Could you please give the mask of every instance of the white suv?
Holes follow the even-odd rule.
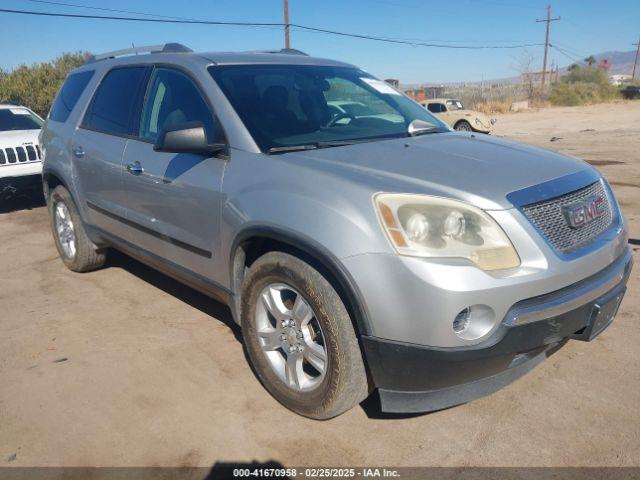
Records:
[[[0,198],[11,194],[20,189],[27,187],[35,187],[40,188],[42,167],[41,158],[41,153],[38,143],[38,136],[44,122],[39,116],[26,107],[13,105],[0,104]]]

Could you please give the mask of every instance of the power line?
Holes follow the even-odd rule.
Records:
[[[123,13],[153,17],[164,18],[176,20],[195,20],[197,19],[175,16],[170,16],[152,13],[92,6],[73,3],[63,2],[48,0],[22,0],[35,3],[59,6],[63,6],[100,11],[104,11],[118,13]],[[527,40],[462,40],[440,39],[409,38],[407,37],[384,37],[393,40],[401,40],[409,42],[430,43],[428,42],[437,43],[454,44],[458,43],[463,44],[467,43],[470,44],[504,43],[517,44],[526,44]],[[331,32],[306,32],[308,33],[331,34]],[[281,29],[278,27],[270,27],[263,26],[264,28]],[[292,25],[286,19],[284,24]],[[378,0],[382,3],[386,3],[385,0]],[[295,31],[305,31],[303,28]]]
[[[586,57],[590,54],[588,52],[579,50],[573,47],[570,47],[562,43],[557,43],[559,42],[555,41],[554,40],[553,45],[555,47],[559,46],[566,51],[571,54],[579,57]]]
[[[123,21],[154,23],[179,24],[206,25],[256,27],[284,27],[285,23],[269,22],[240,22],[187,19],[161,18],[146,18],[109,15],[92,15],[35,11],[6,9],[0,9],[0,13],[80,19]],[[442,43],[420,42],[410,41],[371,35],[350,33],[298,24],[290,23],[289,27],[295,27],[304,31],[325,33],[334,35],[395,44],[436,48],[481,50],[482,49],[515,49],[543,45],[539,43],[513,45],[455,45]]]
[[[550,44],[549,46],[553,48],[559,52],[561,54],[569,59],[574,62],[581,62],[581,60],[575,57],[568,52],[564,49],[560,47],[556,44]]]
[[[62,6],[108,12],[123,13],[146,16],[178,20],[194,20],[196,19],[173,16],[170,16],[136,11],[117,9],[84,5],[79,4],[45,0],[22,0],[30,2],[49,5]]]
[[[144,12],[128,10],[92,6],[73,3],[63,2],[48,0],[22,0],[34,3],[50,5],[85,9],[99,11],[140,15],[150,17],[155,17],[165,19],[191,21],[197,21],[197,19],[177,16],[171,16],[159,14]],[[252,27],[276,30],[281,28],[277,26],[261,25],[247,25]]]

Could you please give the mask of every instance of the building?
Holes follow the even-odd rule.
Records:
[[[612,85],[619,86],[632,80],[632,76],[627,74],[616,74],[609,76],[609,80]]]

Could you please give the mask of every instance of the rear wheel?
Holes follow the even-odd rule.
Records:
[[[328,419],[343,413],[364,399],[368,393],[366,376],[363,359],[349,315],[339,296],[328,281],[316,270],[298,258],[279,252],[269,252],[254,262],[248,272],[243,286],[241,315],[243,337],[247,352],[258,377],[268,391],[283,405],[299,414],[316,419]]]
[[[76,207],[70,194],[64,186],[57,186],[52,192],[50,197],[49,206],[53,236],[61,259],[70,270],[78,272],[86,272],[102,267],[106,260],[106,252],[99,249],[88,237]]]
[[[470,124],[466,121],[464,120],[460,120],[462,121],[457,122],[454,127],[454,130],[459,131],[469,131],[469,132],[473,131],[473,130]]]

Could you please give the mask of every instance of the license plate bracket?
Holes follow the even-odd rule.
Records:
[[[586,341],[592,341],[612,323],[616,315],[626,289],[612,292],[604,296],[594,302],[587,326],[578,334],[574,335],[574,339]]]

